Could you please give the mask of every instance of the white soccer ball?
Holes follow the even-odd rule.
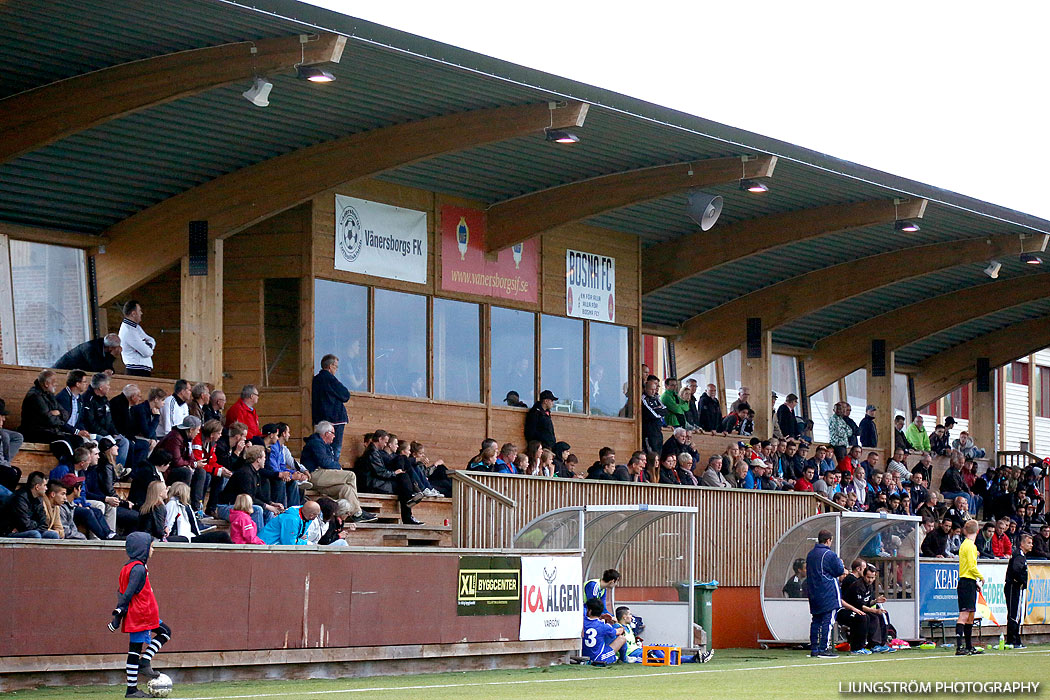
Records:
[[[150,680],[147,684],[147,692],[152,697],[161,698],[168,697],[171,693],[173,688],[173,684],[170,678],[165,674],[161,673],[158,677]]]

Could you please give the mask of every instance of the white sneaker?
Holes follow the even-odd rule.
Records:
[[[440,497],[442,496],[441,492],[440,492],[435,489],[432,488],[424,490],[424,494],[431,497]]]

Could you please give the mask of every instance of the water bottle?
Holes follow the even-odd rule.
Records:
[[[1001,651],[1005,649],[1004,639],[1004,635],[1001,633],[999,636],[998,646],[997,648]]]

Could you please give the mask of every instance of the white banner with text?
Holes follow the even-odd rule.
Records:
[[[426,212],[397,207],[341,195],[335,195],[335,240],[334,269],[417,283],[426,283],[428,240]]]
[[[615,259],[607,256],[566,249],[566,312],[567,316],[605,322],[615,322]]]
[[[581,638],[583,617],[582,584],[582,559],[578,556],[522,556],[521,561],[521,591],[520,640],[559,639]]]

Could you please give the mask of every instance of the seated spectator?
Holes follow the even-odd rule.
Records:
[[[399,500],[402,523],[415,525],[424,524],[412,517],[412,506],[424,497],[422,493],[414,491],[411,481],[407,474],[401,469],[390,469],[391,461],[386,454],[386,448],[389,443],[389,434],[379,429],[375,433],[375,441],[369,456],[368,491],[375,493],[396,494]],[[491,469],[495,463],[495,448],[488,448],[481,460]]]
[[[954,525],[948,539],[948,552],[950,557],[957,557],[963,540],[961,527]]]
[[[950,452],[949,443],[949,435],[944,425],[937,424],[932,435],[929,436],[930,450],[934,455],[945,456]]]
[[[132,472],[129,493],[129,499],[135,511],[139,511],[146,499],[149,486],[156,481],[164,481],[163,473],[167,470],[173,459],[172,455],[165,450],[158,448],[151,453],[148,458],[138,465]]]
[[[57,376],[52,370],[46,369],[40,372],[22,402],[20,431],[26,441],[49,444],[57,440],[66,440],[73,449],[83,444],[83,439],[67,422],[55,396],[57,385]]]
[[[481,461],[482,454],[487,449],[491,447],[495,450],[499,447],[497,441],[491,438],[485,438],[482,442],[478,453],[467,462],[466,467],[468,470],[474,465]],[[362,456],[358,461],[364,461],[366,467],[363,474],[367,474],[367,460]],[[365,448],[364,452],[368,452],[370,445],[370,441],[366,440]],[[534,443],[542,449],[542,445],[537,441],[529,441],[530,445]]]
[[[949,462],[949,466],[942,477],[940,486],[942,494],[946,499],[954,499],[961,496],[967,500],[970,512],[972,513],[975,505],[973,497],[967,486],[960,470],[960,462],[953,457]]]
[[[927,491],[926,498],[924,502],[917,508],[916,515],[925,519],[929,519],[938,524],[941,519],[941,509],[938,504],[940,500],[940,494],[935,491]]]
[[[782,591],[787,598],[807,598],[807,590],[805,581],[806,575],[806,562],[804,558],[796,558],[792,565],[793,574],[782,587]]]
[[[336,431],[330,422],[322,421],[315,426],[314,432],[304,440],[302,455],[302,464],[310,473],[309,480],[317,492],[330,497],[348,501],[352,508],[351,522],[372,522],[378,517],[362,510],[358,496],[357,477],[353,471],[343,470],[332,449]]]
[[[184,379],[179,379],[174,384],[173,393],[165,398],[160,416],[159,426],[157,432],[158,437],[164,437],[189,414],[189,403],[192,397],[191,393],[192,389],[190,383]]]
[[[130,443],[127,438],[119,433],[113,421],[108,396],[111,381],[108,375],[101,373],[94,375],[91,380],[90,388],[83,400],[79,426],[93,436],[108,436],[118,444],[118,455],[117,462],[121,467],[127,462]]]
[[[568,458],[570,455],[571,446],[566,442],[560,441],[553,446],[552,453],[552,462],[554,471],[553,476],[561,478],[576,478],[577,476],[574,469],[568,464]]]
[[[985,522],[977,536],[975,541],[975,545],[978,550],[978,554],[979,558],[983,558],[990,559],[995,557],[992,547],[992,539],[995,529],[995,523],[991,522]]]
[[[91,375],[82,370],[74,369],[67,373],[64,387],[54,395],[63,413],[63,417],[67,424],[77,430],[81,437],[88,438],[89,434],[79,428],[82,405],[90,386]]]
[[[949,555],[949,541],[953,528],[953,522],[950,517],[946,516],[940,520],[940,526],[930,531],[923,540],[920,550],[920,555],[926,557],[947,558]]]
[[[916,414],[912,423],[910,423],[904,433],[905,438],[913,451],[931,452],[931,444],[927,433],[923,425],[923,418],[921,414]]]
[[[816,479],[815,467],[811,465],[806,465],[803,470],[803,475],[798,479],[796,481],[793,488],[794,491],[805,492],[812,492],[814,489],[814,483]]]
[[[229,533],[213,529],[201,533],[199,522],[190,506],[190,487],[182,482],[177,482],[170,487],[167,501],[164,507],[164,527],[169,534],[167,538],[169,542],[189,542],[230,544],[232,541]]]
[[[265,544],[257,535],[256,525],[252,518],[253,508],[252,498],[248,494],[242,493],[237,496],[228,514],[230,525],[230,536],[232,544],[254,544],[258,545]]]
[[[860,466],[864,474],[866,479],[870,479],[872,474],[879,470],[880,466],[880,455],[876,452],[868,452],[867,457],[864,461],[860,462]],[[889,470],[887,466],[887,471]]]
[[[259,391],[254,384],[246,384],[244,388],[240,390],[240,398],[236,400],[226,413],[226,428],[235,423],[244,423],[248,428],[248,440],[252,440],[260,433],[258,412],[254,409],[259,401]]]
[[[66,532],[65,538],[85,539],[76,527],[81,526],[88,530],[92,537],[102,540],[113,539],[116,535],[113,529],[109,527],[101,509],[96,506],[94,502],[86,500],[82,494],[84,478],[69,473],[59,481],[65,487],[66,497],[63,506],[63,526]],[[75,534],[71,534],[69,529],[66,525],[66,520],[72,521]]]
[[[209,420],[204,422],[199,433],[193,439],[191,445],[192,459],[195,464],[202,465],[204,476],[192,480],[190,503],[194,513],[201,513],[204,499],[213,480],[229,479],[233,472],[220,464],[216,448],[223,430],[221,422],[214,420]],[[194,474],[195,478],[197,474],[196,468]]]
[[[539,465],[530,465],[528,456],[523,453],[519,453],[515,459],[513,465],[516,473],[533,476],[538,475],[542,475],[539,471]]]
[[[253,506],[252,518],[259,533],[267,521],[284,510],[280,504],[268,501],[263,494],[258,473],[263,468],[266,461],[266,449],[258,445],[250,445],[244,451],[242,465],[234,472],[220,496],[216,509],[216,517],[229,520],[229,512],[238,495],[246,494],[252,498]]]
[[[210,392],[209,402],[203,409],[204,420],[217,420],[221,424],[225,424],[223,411],[225,410],[226,396],[224,392],[218,388]]]
[[[215,507],[219,502],[221,495],[233,473],[245,464],[243,457],[244,451],[250,445],[246,439],[247,428],[243,423],[233,422],[216,442],[214,451],[218,465],[225,471],[217,470],[212,479],[211,492],[206,514],[211,517],[215,517]],[[229,475],[224,474],[229,471]]]
[[[1009,517],[1002,517],[996,523],[994,531],[991,540],[991,547],[994,558],[1001,559],[1009,559],[1013,553],[1013,546],[1008,532],[1011,521]]]
[[[496,460],[496,473],[509,473],[511,474],[518,473],[514,465],[514,462],[517,456],[518,450],[517,446],[508,442],[501,447]],[[421,487],[417,491],[424,491]]]
[[[840,483],[840,473],[836,471],[828,471],[823,474],[823,478],[813,483],[813,491],[818,494],[826,498],[830,499],[837,493],[843,492]]]
[[[496,462],[498,457],[497,447],[491,446],[483,449],[479,456],[478,461],[472,463],[468,468],[469,471],[474,471],[491,473],[495,473],[497,470]]]
[[[114,486],[118,478],[114,464],[117,448],[115,443],[106,437],[99,440],[99,457],[96,463],[87,467],[83,489],[85,498],[92,507],[100,506],[107,526],[112,531],[117,531],[118,527],[125,532],[133,529],[137,523],[137,513],[130,502],[118,497]]]
[[[783,454],[779,456],[779,461],[781,470],[780,474],[787,485],[793,487],[796,481],[802,476],[805,464],[805,459],[799,452],[800,446],[797,440],[792,437],[782,441],[784,448]]]
[[[952,444],[953,449],[960,451],[967,458],[977,459],[986,457],[985,450],[976,446],[968,431],[961,431],[958,439],[954,440]]]
[[[203,465],[193,459],[192,445],[193,439],[200,433],[201,423],[196,417],[186,415],[170,432],[159,441],[155,449],[163,450],[172,455],[172,461],[166,474],[168,483],[180,481],[192,486],[193,479],[203,479],[205,474]]]
[[[60,357],[53,366],[54,369],[69,370],[80,369],[90,373],[104,373],[112,375],[114,362],[117,356],[121,355],[122,347],[119,335],[112,333],[102,338],[96,338],[77,345]]]
[[[0,532],[6,537],[31,538],[37,539],[44,538],[58,539],[58,535],[50,529],[43,501],[47,488],[47,477],[41,472],[36,471],[29,474],[25,483],[19,487],[6,504],[4,516],[0,521]]]
[[[122,391],[109,401],[111,418],[117,433],[125,437],[130,445],[134,443],[135,435],[131,418],[131,408],[143,402],[143,396],[139,387],[134,384],[126,384]],[[134,464],[130,457],[125,460],[124,464]]]
[[[270,520],[261,531],[260,537],[266,544],[273,545],[301,546],[309,544],[307,534],[313,521],[317,519],[320,514],[320,507],[316,501],[308,501],[305,505],[289,508]]]
[[[153,387],[148,391],[146,401],[132,406],[130,412],[132,447],[127,465],[133,468],[142,462],[150,453],[157,444],[160,417],[165,398],[165,392],[158,387]]]
[[[782,482],[779,478],[772,475],[772,467],[761,460],[753,460],[751,467],[753,475],[753,488],[759,490],[775,491],[780,489]]]
[[[168,494],[167,487],[162,480],[149,483],[145,499],[139,509],[139,518],[137,530],[150,534],[154,539],[162,541],[166,540],[169,533],[165,523],[166,515],[165,506]]]
[[[347,546],[345,538],[351,531],[356,530],[356,524],[349,522],[352,508],[350,503],[344,499],[334,500],[323,496],[317,502],[321,509],[321,514],[319,518],[315,519],[308,533],[308,542],[323,546]]]
[[[59,480],[67,474],[72,473],[75,475],[84,475],[92,460],[92,453],[97,447],[95,443],[87,442],[80,447],[73,451],[71,458],[67,461],[64,457],[56,467],[51,470],[48,476],[49,480]]]
[[[692,430],[678,427],[674,429],[672,434],[663,444],[661,451],[661,455],[671,452],[678,454],[685,452],[689,453],[693,458],[694,463],[699,463],[699,455],[692,443]]]
[[[67,533],[63,518],[62,506],[66,503],[66,488],[60,481],[52,479],[47,482],[42,502],[49,531],[55,533],[57,539],[67,539]],[[77,531],[76,526],[70,517],[68,525],[79,537],[69,534],[70,539],[87,539]]]
[[[832,496],[832,501],[835,505],[839,506],[845,510],[848,510],[848,498],[845,493],[840,491],[836,493]]]
[[[842,473],[848,478],[852,478],[853,474],[859,470],[866,479],[865,473],[861,465],[861,457],[862,449],[858,446],[853,446],[848,448],[847,453],[838,461],[837,470]]]
[[[298,485],[299,477],[294,464],[286,464],[284,450],[280,442],[281,425],[277,423],[269,423],[261,427],[261,434],[251,439],[252,444],[261,445],[267,450],[267,462],[259,475],[265,490],[268,489],[270,501],[279,503],[285,508],[300,505],[300,496]]]
[[[196,383],[191,388],[191,397],[187,405],[189,414],[200,419],[203,425],[204,419],[204,411],[210,401],[210,390],[207,384],[203,383]]]
[[[528,458],[529,466],[534,468],[539,464],[542,451],[545,449],[538,441],[528,441],[523,454]],[[545,474],[545,476],[553,476],[553,469],[550,474]]]
[[[746,403],[739,403],[736,410],[728,414],[721,424],[721,432],[727,434],[732,434],[745,435],[749,434],[745,424],[748,419],[748,413],[751,407]]]
[[[677,456],[673,453],[669,453],[660,457],[659,468],[659,483],[664,484],[681,485],[677,470]]]
[[[607,446],[600,449],[599,454],[599,460],[595,462],[588,470],[586,479],[607,480],[611,481],[615,480],[616,464],[616,458],[614,450]]]
[[[1038,533],[1033,536],[1033,545],[1030,556],[1031,559],[1050,559],[1050,524],[1044,523],[1040,525]]]
[[[0,398],[0,485],[13,493],[21,479],[21,470],[12,464],[24,441],[23,435],[15,431],[4,428],[5,419],[8,414],[5,401]]]
[[[907,467],[903,449],[898,448],[894,450],[893,457],[887,462],[887,472],[891,472],[896,474],[905,480],[910,478],[910,473]]]
[[[424,444],[415,441],[409,443],[409,474],[416,490],[430,497],[442,497],[443,493],[434,488],[428,477],[428,470],[432,468],[431,460],[426,456]],[[516,457],[515,464],[520,464],[523,459],[527,468],[528,458],[523,454]],[[433,466],[444,466],[443,460],[439,459]],[[519,470],[515,473],[525,473]]]
[[[952,501],[952,503],[945,514],[953,520],[953,526],[961,528],[972,516],[968,509],[968,503],[965,497],[961,496],[956,496]]]
[[[731,476],[728,480],[733,488],[744,489],[748,489],[753,488],[753,477],[750,471],[748,463],[743,459],[739,457],[734,464]]]

